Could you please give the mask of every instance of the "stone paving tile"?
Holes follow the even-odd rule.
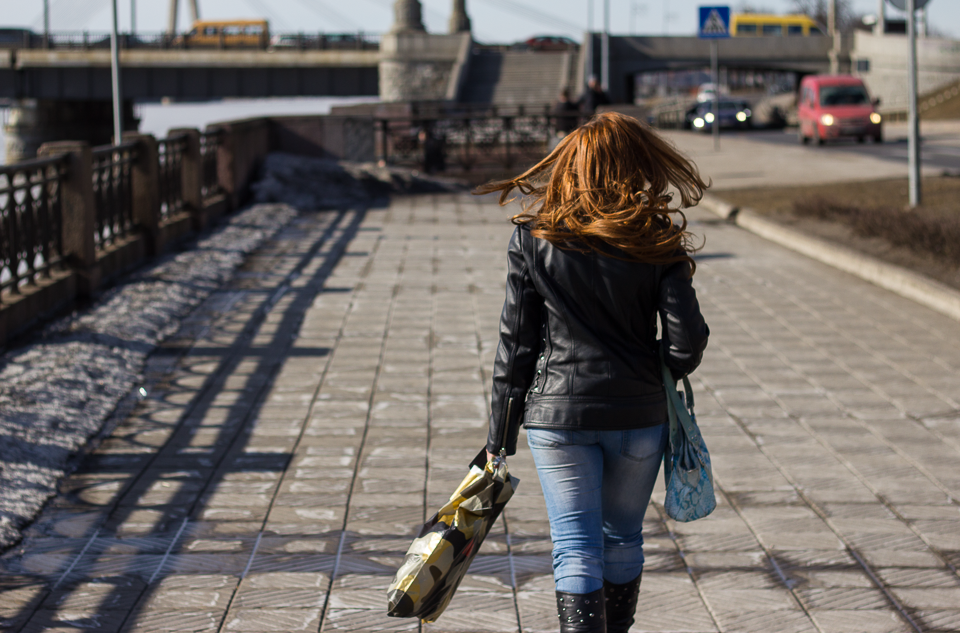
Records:
[[[385,209],[303,216],[252,258],[236,278],[198,311],[208,320],[174,337],[147,367],[151,394],[86,460],[17,547],[0,558],[0,630],[265,631],[556,631],[556,618],[546,511],[529,454],[524,448],[510,464],[521,485],[446,613],[433,625],[386,617],[384,593],[416,529],[459,482],[485,436],[488,385],[502,300],[508,212],[474,197],[397,198]],[[958,505],[960,434],[960,324],[693,212],[693,227],[710,238],[695,280],[713,334],[704,364],[694,377],[700,423],[713,456],[720,506],[711,518],[686,525],[664,519],[660,484],[644,525],[647,560],[635,631],[878,633],[908,631],[960,631],[960,511]]]

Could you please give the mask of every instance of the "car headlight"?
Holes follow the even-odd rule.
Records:
[[[835,120],[832,114],[823,114],[820,120],[823,125],[830,126],[834,124]]]
[[[744,122],[746,121],[748,116],[746,112],[745,111],[741,111],[736,114],[736,119],[740,122]]]
[[[712,123],[715,119],[715,115],[711,112],[709,112],[704,115],[703,119],[708,123]]]
[[[880,114],[875,112],[870,114],[870,121],[875,124],[880,124],[882,120],[882,118]]]
[[[693,126],[697,128],[700,128],[704,127],[705,123],[703,118],[698,117],[693,120]]]

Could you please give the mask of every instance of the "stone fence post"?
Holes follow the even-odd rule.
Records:
[[[80,141],[63,141],[42,144],[37,153],[38,157],[47,157],[60,154],[68,154],[68,174],[61,186],[62,227],[61,232],[65,260],[77,273],[77,293],[88,298],[96,289],[100,282],[101,273],[97,258],[95,239],[96,223],[96,210],[92,177],[93,173],[91,148],[88,143]]]
[[[142,231],[145,242],[147,257],[157,256],[162,250],[162,237],[160,229],[160,219],[161,207],[159,181],[159,154],[157,140],[153,135],[130,132],[123,135],[124,142],[134,141],[138,144],[137,157],[133,164],[131,173],[132,199],[132,215],[134,223]]]
[[[248,193],[251,179],[255,177],[261,163],[272,148],[272,126],[269,118],[261,117],[215,125],[207,130],[217,129],[222,134],[219,145],[217,162],[219,183],[230,203],[230,208],[236,210],[244,201]]]
[[[181,135],[186,136],[186,143],[181,162],[181,168],[182,198],[184,207],[191,215],[194,230],[199,231],[203,229],[204,222],[202,192],[203,169],[200,140],[200,131],[194,128],[178,128],[169,130],[168,135],[172,137]]]

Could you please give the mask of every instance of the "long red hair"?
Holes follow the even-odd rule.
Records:
[[[563,248],[587,252],[593,250],[622,258],[656,264],[690,261],[692,275],[696,265],[689,253],[696,251],[682,208],[696,205],[709,185],[703,181],[696,166],[646,125],[631,117],[613,111],[594,116],[589,122],[567,135],[549,155],[527,171],[512,179],[486,184],[475,190],[479,194],[500,191],[499,204],[505,205],[514,189],[528,197],[521,213],[513,217],[513,223],[531,225],[533,235]],[[680,195],[680,207],[670,207],[675,195],[671,187]]]

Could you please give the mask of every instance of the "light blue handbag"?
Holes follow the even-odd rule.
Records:
[[[666,485],[664,508],[669,517],[679,522],[689,522],[709,515],[716,507],[710,458],[704,441],[695,420],[693,392],[687,377],[682,378],[684,393],[680,393],[669,369],[663,360],[661,351],[661,366],[667,398],[669,422],[669,440],[664,457],[664,469]]]

